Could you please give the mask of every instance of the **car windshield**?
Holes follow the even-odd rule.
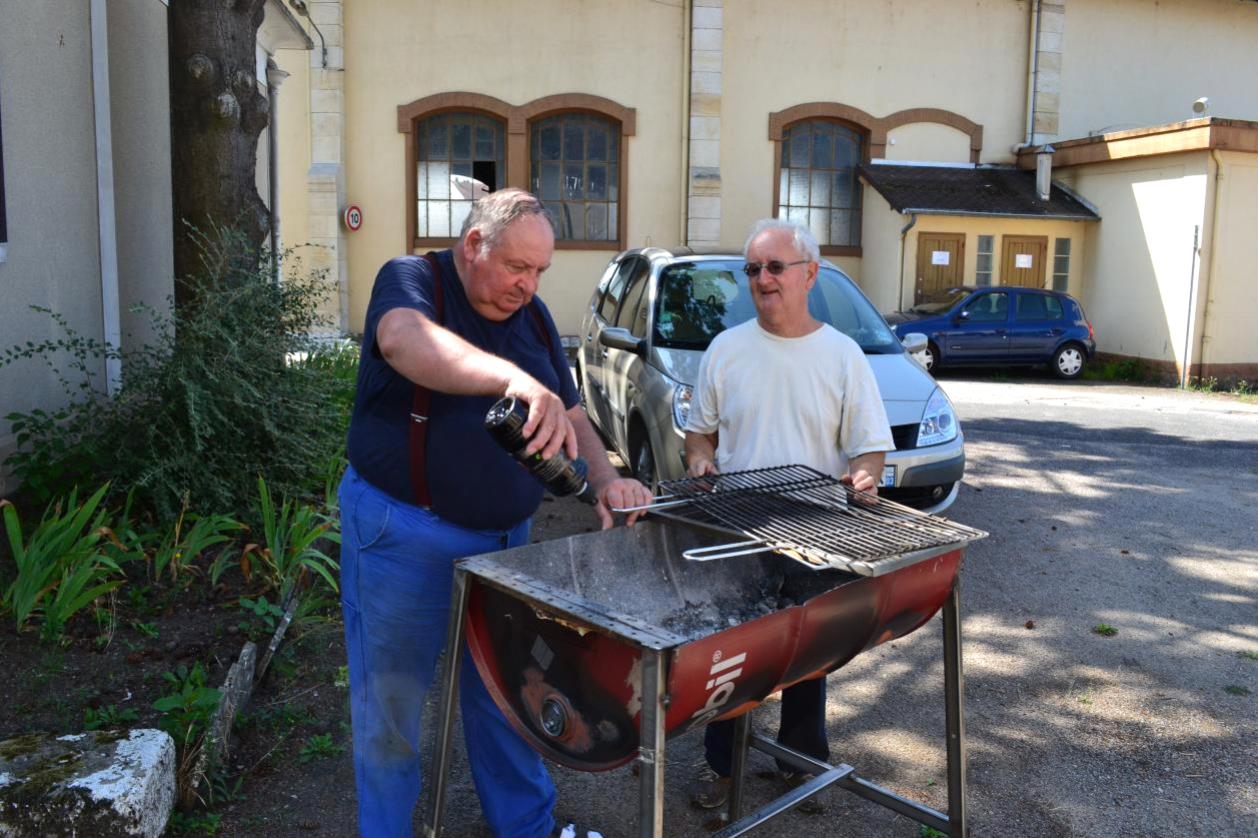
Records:
[[[654,336],[657,346],[705,350],[713,337],[725,329],[754,318],[756,314],[742,260],[675,263],[664,270],[659,280]],[[852,281],[835,269],[823,266],[809,297],[809,311],[817,320],[831,325],[857,342],[866,354],[894,354],[902,351],[902,347],[882,318]]]
[[[960,300],[974,289],[963,287],[951,287],[953,288],[940,289],[928,294],[924,300],[909,310],[915,313],[932,314],[949,310]]]

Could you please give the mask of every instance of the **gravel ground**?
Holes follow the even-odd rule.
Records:
[[[950,517],[992,533],[970,548],[961,578],[972,835],[985,836],[1249,835],[1258,832],[1258,510],[1258,405],[1216,396],[1084,383],[944,377],[941,383],[956,402],[967,436],[968,473]],[[863,654],[829,677],[828,723],[833,759],[854,765],[862,776],[937,808],[947,809],[939,617],[907,637]],[[588,823],[609,838],[637,835],[637,780],[627,767],[600,775],[555,768],[560,814]],[[840,790],[823,793],[824,814],[787,813],[756,833],[765,836],[915,836],[917,823]],[[666,820],[668,835],[704,835],[707,816],[689,807],[684,789],[701,755],[701,736],[693,733],[667,743]],[[446,835],[487,836],[463,758],[456,747]],[[539,540],[583,532],[593,524],[587,509],[565,499],[543,505],[534,533]],[[339,792],[319,801],[319,832],[346,835],[353,830],[353,795]],[[767,801],[782,789],[754,775],[748,782],[748,807]],[[772,730],[776,723],[776,700],[753,711],[757,729]],[[323,775],[341,790],[350,775],[347,756]],[[767,758],[752,752],[751,771],[770,767]],[[1117,629],[1110,637],[1092,631],[1102,623]]]

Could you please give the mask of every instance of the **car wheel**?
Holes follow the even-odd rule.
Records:
[[[633,477],[650,489],[654,491],[658,483],[658,478],[653,450],[648,437],[643,431],[633,456]]]
[[[924,366],[927,372],[932,372],[937,364],[938,354],[938,349],[932,342],[928,342],[927,347],[923,350],[922,357]]]
[[[1059,348],[1054,354],[1050,363],[1050,369],[1056,377],[1067,380],[1078,378],[1082,373],[1085,362],[1085,355],[1082,347],[1074,343],[1068,343]]]

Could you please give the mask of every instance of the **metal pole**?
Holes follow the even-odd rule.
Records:
[[[740,816],[744,781],[751,727],[751,714],[749,710],[734,720],[733,746],[730,790],[728,804],[728,822],[736,822]]]
[[[968,827],[966,813],[966,750],[964,726],[964,685],[961,640],[959,577],[954,583],[951,593],[943,608],[943,635],[945,678],[945,696],[949,806],[948,805],[949,835],[955,838],[968,838]]]
[[[441,687],[437,732],[428,773],[431,784],[431,796],[423,834],[429,838],[436,838],[441,832],[453,729],[454,713],[461,662],[461,653],[465,638],[465,625],[470,588],[467,573],[456,565],[454,572],[451,604],[442,674],[439,680]]]
[[[639,835],[643,838],[661,838],[664,833],[663,813],[664,799],[666,679],[663,652],[652,649],[642,649],[642,707],[640,717],[640,742],[638,759],[641,764],[640,789]]]

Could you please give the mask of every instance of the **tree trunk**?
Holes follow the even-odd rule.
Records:
[[[269,213],[255,186],[258,137],[269,120],[268,99],[259,91],[255,73],[256,33],[263,19],[265,0],[172,0],[168,13],[172,142],[172,173],[174,220],[175,305],[183,306],[195,297],[195,279],[202,271],[198,236],[209,235],[214,228],[234,227],[242,233],[252,252],[241,255],[251,267],[257,265],[257,252],[269,230]]]

